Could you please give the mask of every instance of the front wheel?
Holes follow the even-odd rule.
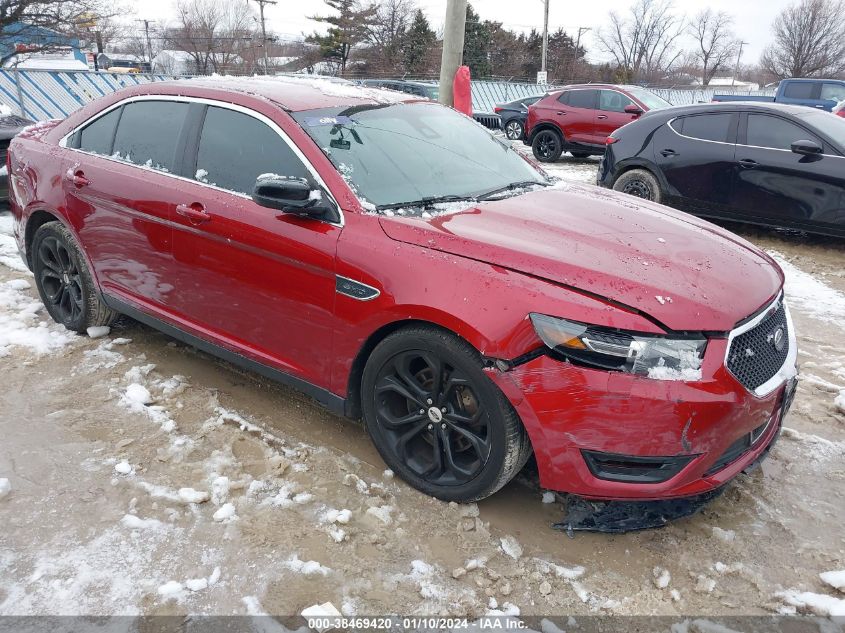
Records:
[[[545,162],[553,162],[558,160],[563,150],[563,143],[560,134],[553,130],[546,129],[538,132],[534,137],[532,143],[532,150],[535,157],[538,161]]]
[[[505,133],[506,137],[510,140],[518,140],[522,138],[524,131],[522,123],[516,119],[512,119],[505,124]]]
[[[89,327],[110,325],[118,315],[101,302],[79,246],[71,232],[58,221],[43,224],[36,232],[32,244],[33,271],[37,288],[42,301],[53,320],[78,333],[84,333]]]
[[[660,203],[664,197],[658,180],[651,172],[643,169],[634,169],[622,174],[614,183],[613,189],[637,197],[647,200]]]
[[[514,409],[492,381],[483,373],[480,355],[469,345],[455,336],[433,327],[418,326],[400,330],[384,339],[374,350],[365,367],[362,384],[362,400],[365,424],[379,453],[391,469],[412,486],[425,493],[447,501],[470,502],[492,495],[514,477],[530,456],[531,448],[527,435]]]

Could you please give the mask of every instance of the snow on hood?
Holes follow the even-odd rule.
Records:
[[[555,189],[541,190],[506,199],[474,204],[463,210],[429,218],[392,216],[379,218],[384,231],[392,239],[494,264],[589,292],[647,313],[672,330],[726,331],[773,299],[783,286],[782,273],[773,260],[748,242],[707,222],[668,208],[592,186],[567,184]]]

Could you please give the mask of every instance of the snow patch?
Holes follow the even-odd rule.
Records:
[[[834,588],[844,593],[845,593],[845,569],[839,570],[820,573],[819,576],[822,581]]]
[[[500,541],[502,551],[508,556],[515,560],[519,559],[523,553],[522,547],[516,539],[512,535],[508,535],[501,538]]]
[[[837,325],[841,328],[845,328],[845,294],[829,286],[814,276],[803,271],[785,259],[784,255],[776,251],[768,251],[769,255],[776,261],[783,271],[785,276],[784,290],[789,303],[811,317]]]
[[[11,490],[11,484],[9,478],[0,478],[0,499],[2,499],[10,494]]]
[[[313,560],[305,561],[300,560],[298,556],[295,554],[282,564],[292,571],[308,576],[320,575],[327,576],[331,571],[331,569],[322,565],[318,562]]]

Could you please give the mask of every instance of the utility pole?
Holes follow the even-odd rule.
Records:
[[[143,19],[135,20],[144,23],[145,33],[148,57],[150,65],[150,72],[152,72],[153,57],[151,41],[149,33],[149,27],[150,23],[149,20]]]
[[[744,46],[749,44],[748,42],[740,41],[739,46],[735,71],[732,78],[732,82],[731,86],[733,87],[735,85],[736,77],[739,71],[740,62],[743,48]]]
[[[570,76],[577,62],[580,48],[580,43],[582,34],[591,30],[591,27],[579,27],[578,29],[576,41],[572,67],[570,70]],[[574,77],[569,77],[570,80],[574,79]]]
[[[277,4],[277,0],[253,0],[259,5],[260,21],[262,33],[262,43],[263,51],[264,69],[265,75],[269,75],[269,64],[267,48],[268,39],[266,33],[266,27],[264,13],[264,5],[273,5]]]
[[[542,44],[541,67],[541,72],[546,72],[547,68],[548,40],[549,3],[549,0],[544,0],[544,20]]]
[[[466,19],[466,8],[467,0],[447,0],[446,12],[439,84],[439,102],[445,105],[454,106],[453,83],[455,75],[463,60],[463,53]]]

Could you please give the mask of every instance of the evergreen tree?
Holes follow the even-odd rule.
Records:
[[[491,39],[491,30],[489,22],[481,22],[480,17],[468,2],[467,10],[463,54],[463,63],[470,67],[471,77],[479,79],[491,76],[491,66],[489,58]]]
[[[305,41],[319,45],[321,56],[325,59],[340,62],[341,73],[345,72],[346,67],[352,48],[366,37],[368,28],[374,21],[377,11],[377,5],[362,6],[358,0],[323,0],[329,7],[337,11],[339,15],[323,17],[311,15],[310,19],[331,25],[325,35],[315,33],[307,37]]]
[[[411,24],[405,36],[403,56],[406,73],[413,75],[421,75],[428,71],[428,63],[431,52],[436,47],[436,36],[422,10],[417,9]]]

